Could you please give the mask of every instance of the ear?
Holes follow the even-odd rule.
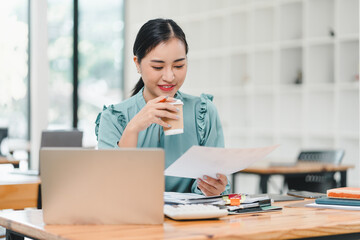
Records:
[[[136,66],[138,74],[139,72],[140,74],[140,64],[139,64],[137,56],[135,56],[134,55],[133,60]]]

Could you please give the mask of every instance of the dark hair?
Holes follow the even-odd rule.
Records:
[[[163,42],[166,42],[172,38],[177,38],[183,42],[185,46],[186,55],[188,51],[188,47],[185,35],[181,28],[171,19],[163,19],[159,18],[157,19],[150,20],[143,25],[140,29],[136,37],[135,42],[133,48],[133,54],[137,57],[139,64],[144,57],[153,49],[159,44]],[[136,95],[144,86],[143,78],[142,80],[141,76],[139,80],[132,91],[132,96]]]

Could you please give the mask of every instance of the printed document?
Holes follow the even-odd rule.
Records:
[[[193,146],[165,170],[165,176],[172,176],[190,178],[201,178],[205,175],[215,178],[217,173],[228,175],[242,170],[248,167],[252,164],[264,158],[279,146],[278,145],[259,148],[235,149],[217,148],[213,147]]]

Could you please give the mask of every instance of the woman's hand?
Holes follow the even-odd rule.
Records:
[[[228,181],[226,176],[222,174],[217,174],[217,179],[205,175],[203,178],[204,179],[197,179],[198,183],[198,188],[202,191],[205,196],[212,196],[219,195],[223,192],[224,192]]]
[[[175,99],[171,97],[161,96],[147,102],[144,108],[137,114],[133,118],[128,124],[126,128],[131,129],[133,132],[138,133],[148,128],[152,123],[158,124],[166,128],[171,127],[160,118],[178,119],[179,117],[175,113],[179,110],[175,106],[169,103],[175,101]],[[163,100],[166,99],[166,101]]]

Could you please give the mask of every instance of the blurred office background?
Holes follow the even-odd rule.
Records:
[[[9,137],[2,148],[17,150],[18,158],[27,158],[27,150],[31,152],[31,166],[37,166],[41,129],[66,129],[77,128],[84,131],[83,146],[95,147],[94,121],[104,105],[116,103],[128,97],[132,88],[139,78],[132,60],[132,46],[137,32],[143,23],[150,19],[160,17],[174,19],[183,29],[187,36],[189,47],[188,59],[189,63],[188,74],[182,91],[196,95],[203,93],[212,93],[224,127],[226,147],[237,148],[256,147],[277,144],[282,145],[264,161],[294,162],[299,152],[305,149],[345,149],[345,156],[342,163],[356,166],[348,172],[348,186],[360,187],[359,132],[359,0],[353,0],[127,0],[105,0],[100,2],[85,0],[51,0],[45,1],[16,0],[3,3],[0,12],[0,30],[3,34],[0,42],[0,127],[9,127]],[[256,192],[259,179],[254,176],[238,176],[236,192]],[[275,179],[269,191],[278,191],[281,179]]]

